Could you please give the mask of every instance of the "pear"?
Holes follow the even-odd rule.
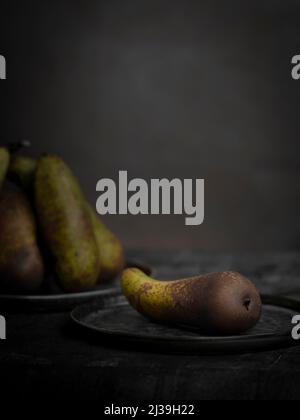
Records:
[[[233,272],[212,273],[195,277],[172,281],[164,281],[156,280],[148,276],[140,270],[135,268],[128,268],[122,272],[121,286],[124,294],[130,303],[139,313],[152,320],[163,323],[180,324],[196,328],[207,334],[224,335],[233,335],[242,333],[254,327],[258,322],[261,316],[262,305],[260,295],[253,283],[239,273]]]
[[[100,275],[98,282],[100,283],[112,280],[123,270],[125,264],[125,260],[122,246],[119,240],[101,220],[97,215],[91,206],[87,204],[88,213],[89,213],[95,236],[98,249],[98,254],[101,268]]]
[[[85,205],[81,189],[73,173],[60,157],[47,155],[39,159],[35,176],[35,204],[42,235],[46,246],[51,256],[60,285],[64,291],[72,293],[84,291],[93,288],[97,283],[100,272],[100,267],[98,255],[98,249],[90,218]]]
[[[39,248],[37,236],[37,229],[36,222],[33,210],[25,194],[19,189],[5,185],[0,195],[0,290],[9,293],[30,293],[38,291],[43,283],[44,275],[44,265],[42,255]]]
[[[31,192],[33,186],[35,174],[37,167],[37,161],[30,157],[22,155],[13,155],[11,158],[8,173],[9,178],[18,185],[22,187],[26,192]]]

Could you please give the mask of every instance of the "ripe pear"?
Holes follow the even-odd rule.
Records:
[[[109,281],[117,276],[122,270],[124,268],[125,262],[122,246],[119,240],[106,226],[100,219],[92,208],[88,203],[87,207],[91,220],[98,248],[98,252],[101,269],[99,280],[99,282]]]
[[[37,161],[30,157],[22,155],[13,155],[11,158],[8,173],[10,179],[20,186],[27,192],[31,192],[32,188],[33,188],[34,178],[37,166]]]
[[[44,275],[44,266],[42,256],[38,246],[36,223],[33,211],[25,195],[20,189],[13,187],[5,186],[0,195],[0,290],[9,293],[28,293],[37,291],[40,287],[43,281]]]
[[[80,292],[91,288],[97,284],[100,272],[100,267],[98,255],[98,249],[92,226],[83,196],[77,181],[71,170],[58,156],[46,155],[39,159],[35,176],[35,197],[36,209],[45,243],[53,259],[60,286],[67,292]]]
[[[9,164],[10,156],[10,155],[7,149],[1,147],[0,150],[0,188],[1,188],[6,176]]]
[[[261,316],[262,305],[260,296],[254,284],[240,274],[233,272],[212,273],[196,277],[173,281],[160,281],[151,278],[138,269],[130,268],[123,271],[121,282],[121,286],[124,294],[132,306],[143,315],[155,321],[166,323],[172,323],[195,327],[207,334],[226,335],[240,334],[254,327],[258,322]]]

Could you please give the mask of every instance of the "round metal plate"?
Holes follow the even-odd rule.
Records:
[[[15,312],[16,311],[21,312],[65,312],[74,309],[76,306],[81,305],[94,300],[102,296],[111,295],[116,293],[120,293],[120,279],[118,276],[114,281],[100,285],[98,285],[94,290],[78,293],[70,293],[70,294],[54,291],[48,294],[32,295],[0,295],[0,307],[9,311]],[[152,271],[148,265],[141,262],[133,261],[128,261],[126,264],[127,267],[138,267],[146,273],[151,275]]]
[[[168,326],[152,322],[138,314],[127,302],[125,298],[119,294],[102,297],[91,305],[84,305],[77,308],[71,314],[72,320],[87,332],[92,333],[94,338],[98,335],[101,339],[100,343],[115,342],[119,346],[123,344],[150,351],[184,353],[188,352],[213,354],[220,353],[252,352],[273,349],[300,344],[292,339],[291,335],[292,327],[292,318],[295,314],[300,313],[300,303],[288,298],[280,297],[264,296],[263,314],[260,322],[254,329],[242,335],[227,337],[219,337],[203,336],[198,330],[179,327]]]

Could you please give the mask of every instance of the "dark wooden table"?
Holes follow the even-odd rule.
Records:
[[[161,399],[181,400],[224,399],[300,399],[300,347],[253,354],[219,356],[154,354],[151,349],[146,353],[121,349],[87,339],[70,323],[69,314],[5,314],[7,318],[8,339],[0,342],[0,363],[1,381],[6,393],[14,397],[18,396],[39,398],[49,396],[62,398],[124,400],[131,399],[138,400]],[[158,276],[174,278],[192,275],[202,272],[233,269],[239,271],[253,279],[263,293],[286,294],[300,294],[300,255],[296,253],[284,254],[248,255],[209,255],[201,252],[155,253],[132,251],[130,256],[147,262],[153,266]]]

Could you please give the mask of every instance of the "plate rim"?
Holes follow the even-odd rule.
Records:
[[[112,293],[120,289],[116,286],[117,287],[113,287],[104,289],[94,290],[76,293],[61,293],[55,294],[33,295],[0,295],[0,300],[10,301],[32,301],[41,302],[46,301],[67,300],[65,301],[77,299],[83,297],[96,297],[106,293]]]
[[[252,343],[263,340],[265,345],[275,340],[277,342],[284,340],[294,342],[297,346],[297,341],[293,340],[291,334],[288,332],[275,334],[271,333],[259,334],[251,336],[243,336],[239,335],[229,336],[198,336],[193,337],[187,336],[177,337],[145,335],[143,336],[136,333],[127,333],[123,331],[110,331],[106,329],[89,325],[77,318],[76,313],[83,310],[91,306],[90,304],[83,304],[85,305],[80,305],[73,309],[70,314],[71,320],[78,326],[87,330],[97,332],[98,334],[113,337],[122,337],[128,340],[132,340],[144,342],[149,341],[153,342],[154,341],[162,343],[170,342],[183,343],[200,343],[204,344],[213,343],[221,344],[244,343]],[[300,309],[300,302],[285,296],[273,295],[262,295],[262,300],[264,305],[274,306],[285,309],[295,310]],[[121,292],[111,297],[123,296]],[[95,307],[96,302],[92,303]]]

